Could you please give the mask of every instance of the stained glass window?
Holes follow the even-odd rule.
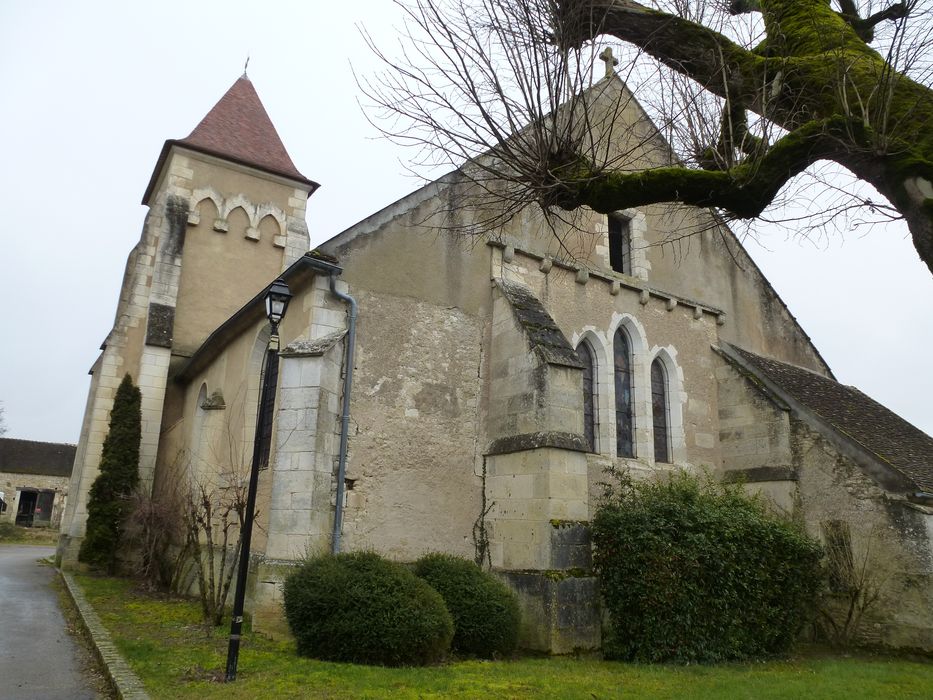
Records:
[[[584,427],[584,435],[588,448],[592,452],[597,452],[596,437],[596,400],[597,396],[596,387],[596,365],[594,353],[588,343],[584,341],[577,347],[577,354],[583,365],[583,379]]]
[[[615,388],[616,414],[617,456],[624,457],[635,457],[634,444],[634,426],[632,384],[632,360],[629,340],[624,330],[621,328],[616,331],[613,344]]]
[[[671,463],[669,441],[669,410],[667,392],[667,383],[665,369],[661,360],[656,358],[653,362],[651,368],[651,388],[654,444],[655,462]]]

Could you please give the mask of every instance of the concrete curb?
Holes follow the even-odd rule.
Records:
[[[60,575],[71,598],[75,605],[82,623],[103,666],[112,686],[120,700],[150,700],[150,696],[145,691],[141,681],[118,652],[108,632],[87,600],[71,574],[59,570]]]

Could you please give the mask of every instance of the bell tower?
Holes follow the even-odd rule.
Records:
[[[170,371],[194,352],[212,332],[310,247],[305,215],[307,199],[319,186],[297,170],[245,72],[227,91],[187,137],[165,142],[141,202],[149,207],[140,240],[129,254],[114,325],[101,347],[102,353],[90,371],[92,378],[58,551],[64,565],[74,562],[85,527],[88,490],[98,472],[101,449],[107,433],[114,393],[124,374],[129,373],[142,392],[141,484],[151,485],[167,399],[171,403]]]

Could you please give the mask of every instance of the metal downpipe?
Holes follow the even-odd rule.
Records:
[[[350,400],[353,376],[356,324],[358,312],[358,306],[356,300],[351,296],[338,291],[336,287],[336,275],[331,274],[329,278],[330,282],[330,291],[339,299],[349,304],[348,324],[347,328],[345,366],[343,388],[343,397],[337,479],[336,502],[331,551],[335,554],[339,553],[343,513],[343,506],[345,487],[346,460],[348,443],[350,408]]]

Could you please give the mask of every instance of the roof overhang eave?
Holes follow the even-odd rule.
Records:
[[[161,173],[172,147],[176,146],[226,160],[236,164],[252,168],[305,185],[309,188],[308,198],[319,188],[320,184],[303,176],[285,172],[232,157],[214,150],[195,145],[176,139],[170,139],[165,141],[143,196],[141,204],[145,205],[149,204],[158,182]]]

